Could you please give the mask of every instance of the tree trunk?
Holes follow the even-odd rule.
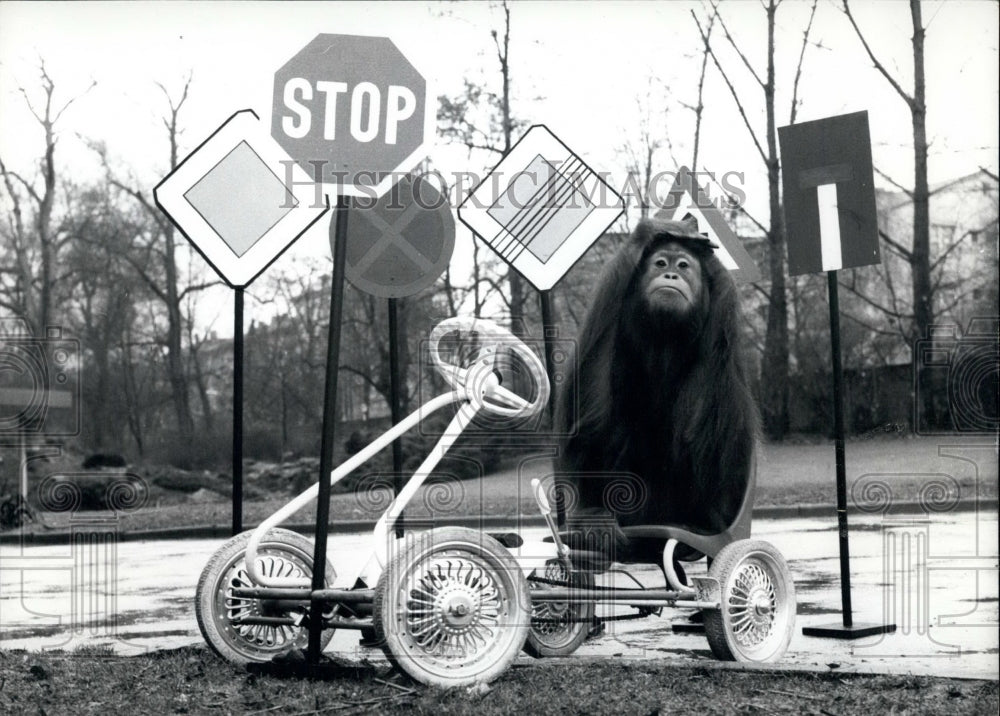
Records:
[[[183,358],[182,333],[182,317],[178,295],[174,234],[172,227],[165,230],[165,266],[168,321],[167,338],[167,360],[168,376],[177,423],[179,441],[181,445],[190,445],[194,435],[194,426],[190,406],[188,387]]]
[[[179,440],[181,445],[191,445],[194,434],[194,425],[190,405],[187,376],[185,372],[182,340],[183,330],[183,317],[181,309],[181,301],[178,291],[178,280],[175,256],[175,231],[171,222],[162,223],[165,244],[164,263],[166,283],[165,289],[168,318],[167,345],[167,357],[168,375],[177,422]],[[178,165],[178,130],[177,123],[179,111],[186,98],[186,87],[184,98],[175,106],[171,106],[171,116],[169,124],[170,164],[172,172]]]
[[[123,377],[123,385],[129,430],[136,445],[139,458],[144,457],[144,440],[141,416],[139,412],[139,393],[132,354],[132,334],[131,322],[127,322],[120,346],[121,366]]]
[[[207,436],[214,436],[214,412],[208,392],[208,387],[206,379],[202,370],[199,354],[196,350],[191,350],[190,357],[194,378],[202,413],[202,424]]]
[[[502,116],[504,143],[504,157],[510,151],[512,144],[512,127],[510,97],[510,78],[509,55],[510,23],[510,9],[506,1],[503,3],[504,17],[504,30],[502,51],[498,51],[502,78]],[[524,323],[524,281],[517,269],[511,266],[508,272],[508,282],[510,290],[510,323],[511,331],[515,336],[523,337],[526,331],[526,327]]]
[[[761,398],[763,425],[767,436],[776,440],[782,439],[789,429],[789,388],[788,381],[789,365],[787,309],[784,267],[785,239],[779,192],[779,165],[775,121],[775,71],[774,60],[775,42],[774,37],[776,2],[772,0],[767,7],[768,23],[768,59],[767,82],[764,88],[766,107],[768,156],[767,160],[770,216],[770,229],[767,235],[770,279],[771,283],[768,316],[761,370]]]
[[[910,105],[914,146],[913,236],[912,253],[912,283],[914,314],[914,340],[929,337],[934,314],[930,261],[928,162],[928,149],[926,129],[925,77],[924,68],[924,29],[922,25],[920,0],[911,0],[910,4],[913,28],[912,44],[914,65],[914,94]],[[925,369],[918,354],[912,356],[918,367],[917,380],[922,402],[923,416],[929,427],[938,425],[943,417],[936,414],[935,401],[937,386],[932,384],[933,372]]]
[[[51,234],[51,220],[56,188],[56,173],[54,159],[55,146],[54,125],[47,112],[44,123],[46,147],[43,168],[44,193],[40,202],[38,212],[38,230],[41,265],[41,282],[36,331],[38,336],[45,336],[44,332],[51,323],[52,291],[52,274],[55,259],[54,240]]]

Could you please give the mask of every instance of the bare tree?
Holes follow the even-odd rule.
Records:
[[[106,168],[109,183],[133,199],[146,217],[148,228],[143,245],[125,257],[150,291],[166,309],[167,325],[163,342],[166,349],[167,370],[180,444],[190,444],[195,434],[184,346],[184,303],[188,296],[218,283],[213,280],[182,286],[177,263],[177,234],[173,224],[153,203],[150,192],[143,189],[134,179],[126,180],[117,176],[111,168],[104,145],[94,144],[94,148],[101,156]],[[180,115],[188,96],[192,78],[188,75],[178,98],[174,98],[163,85],[158,84],[166,99],[168,109],[162,121],[167,137],[169,152],[169,171],[175,169],[179,163]]]
[[[58,259],[69,238],[54,223],[54,209],[58,191],[56,153],[58,138],[57,125],[67,110],[82,94],[56,105],[56,83],[47,71],[44,61],[39,60],[39,71],[43,96],[41,102],[33,100],[27,88],[19,87],[27,108],[43,130],[44,142],[36,177],[27,177],[12,169],[0,157],[0,172],[10,204],[10,216],[2,234],[8,249],[0,267],[0,305],[25,320],[34,334],[39,335],[52,321],[56,289],[59,284]]]
[[[673,160],[673,148],[666,136],[657,131],[654,127],[666,125],[668,112],[665,106],[654,111],[653,102],[653,80],[649,78],[645,96],[636,98],[638,122],[638,136],[634,139],[628,139],[620,146],[618,152],[624,157],[627,174],[627,185],[630,189],[624,192],[627,203],[632,195],[638,200],[641,218],[647,218],[653,200],[651,183],[656,165],[656,155],[665,144]]]
[[[695,105],[683,104],[695,114],[695,126],[691,170],[698,171],[698,159],[702,120],[704,111],[703,94],[708,60],[711,53],[711,36],[717,16],[717,9],[709,16],[706,28],[701,33],[703,44],[702,59],[697,90],[697,97]],[[701,27],[696,15],[695,20],[701,32]]]
[[[457,97],[439,97],[438,124],[443,136],[472,150],[484,150],[498,157],[507,153],[513,145],[514,132],[525,125],[515,118],[512,110],[511,93],[512,80],[510,65],[511,25],[511,12],[508,0],[503,0],[500,6],[503,19],[501,28],[490,30],[500,71],[501,89],[499,93],[495,93],[466,80],[463,94]],[[508,294],[505,298],[509,311],[511,328],[515,334],[522,334],[524,327],[526,284],[515,268],[509,267],[507,272]],[[473,290],[479,291],[478,282],[491,283],[481,272]],[[482,305],[477,297],[477,307]],[[481,117],[484,109],[486,116]]]
[[[763,4],[767,22],[766,69],[762,77],[733,37],[716,3],[710,3],[711,15],[718,23],[728,45],[736,55],[752,81],[753,86],[763,93],[765,112],[765,126],[763,131],[751,122],[742,98],[721,61],[706,28],[696,13],[692,12],[703,42],[736,105],[739,114],[767,170],[769,205],[769,224],[766,228],[769,284],[767,321],[761,367],[761,385],[768,388],[761,394],[762,414],[765,432],[774,439],[781,439],[789,428],[789,352],[788,311],[784,265],[785,237],[780,200],[780,169],[776,125],[777,119],[775,49],[776,13],[781,0],[766,0]],[[803,47],[793,83],[792,120],[797,106],[797,88],[815,9],[815,1],[808,25],[804,33]]]
[[[928,144],[926,128],[926,90],[924,60],[924,48],[925,30],[922,21],[920,0],[909,0],[913,34],[911,40],[914,78],[912,93],[907,92],[876,56],[852,13],[848,0],[843,0],[842,9],[873,65],[907,106],[910,112],[913,142],[914,172],[913,189],[907,189],[893,181],[913,202],[912,246],[908,247],[896,243],[893,247],[907,262],[911,269],[911,282],[913,306],[913,328],[911,340],[929,336],[935,313],[930,252],[929,190],[928,177]],[[924,415],[935,421],[934,389],[922,389]],[[929,381],[934,374],[918,363],[917,381]]]
[[[81,376],[81,396],[84,415],[82,438],[86,447],[92,450],[122,452],[125,447],[125,431],[129,392],[121,385],[121,377],[126,372],[122,364],[128,356],[122,349],[122,338],[128,327],[136,318],[136,305],[141,299],[142,287],[124,259],[130,249],[136,227],[125,212],[115,205],[104,186],[75,192],[73,203],[68,208],[65,229],[71,240],[60,260],[70,289],[64,307],[64,313],[81,343],[82,357],[86,362],[86,369]]]

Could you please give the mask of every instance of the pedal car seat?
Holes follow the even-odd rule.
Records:
[[[597,545],[587,541],[587,535],[577,529],[560,532],[560,538],[570,549],[570,556],[574,564],[581,569],[592,571],[602,571],[608,568],[612,562],[627,563],[660,563],[666,540],[675,539],[679,543],[674,554],[676,559],[689,562],[697,560],[706,555],[713,557],[727,545],[738,540],[750,538],[756,476],[756,461],[753,468],[739,509],[732,523],[722,532],[715,534],[697,533],[678,525],[642,525],[618,527],[620,533],[613,543],[610,534],[606,544]]]

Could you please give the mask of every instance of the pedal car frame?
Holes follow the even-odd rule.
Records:
[[[318,483],[305,490],[251,531],[235,536],[216,552],[203,571],[197,587],[195,610],[201,632],[213,650],[233,662],[266,661],[292,648],[304,646],[311,605],[321,604],[324,648],[337,628],[370,630],[390,661],[414,678],[426,684],[449,687],[489,681],[503,673],[523,647],[536,656],[568,655],[586,639],[597,603],[633,605],[642,616],[667,606],[704,610],[710,647],[719,659],[769,662],[782,656],[792,634],[795,611],[794,588],[781,554],[765,542],[748,540],[752,481],[736,522],[721,535],[700,535],[670,526],[624,527],[626,537],[665,540],[661,564],[667,588],[596,587],[593,569],[580,569],[580,561],[592,556],[570,548],[559,531],[542,482],[532,479],[533,494],[551,533],[550,541],[523,542],[507,548],[490,535],[464,528],[446,527],[394,537],[394,528],[403,511],[449,449],[480,411],[508,417],[525,417],[538,412],[548,403],[549,385],[543,364],[529,347],[499,326],[483,319],[452,318],[435,326],[429,342],[432,360],[452,390],[431,399],[331,472],[332,486],[432,414],[457,402],[459,409],[431,451],[389,505],[373,529],[371,554],[362,566],[338,573],[327,563],[327,589],[313,589],[311,575],[316,554],[309,539],[277,526],[318,497]],[[531,401],[502,386],[495,365],[502,349],[521,358],[536,387]],[[481,347],[470,367],[445,362],[438,351],[442,339],[449,334],[478,336]],[[684,581],[673,568],[676,545],[684,544],[714,558],[708,575]]]

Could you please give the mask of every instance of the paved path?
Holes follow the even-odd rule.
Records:
[[[804,637],[800,627],[841,621],[837,528],[833,518],[756,520],[753,536],[773,542],[788,560],[798,594],[798,620],[789,652],[781,663],[783,667],[824,671],[908,673],[998,679],[998,535],[996,511],[852,519],[850,538],[855,622],[897,623],[897,634],[850,641]],[[71,649],[84,644],[109,644],[124,654],[202,643],[191,605],[200,570],[223,540],[189,540],[116,543],[111,533],[105,541],[84,547],[50,546],[21,549],[14,545],[0,545],[0,649]],[[712,658],[704,636],[673,634],[669,620],[683,620],[683,613],[666,611],[662,617],[608,623],[605,634],[584,644],[574,657],[671,658],[711,662]],[[330,540],[334,566],[363,558],[367,537],[336,535]],[[374,658],[380,654],[357,647],[357,633],[341,630],[330,647],[344,656]],[[649,585],[658,585],[656,570],[641,570],[635,576]]]

